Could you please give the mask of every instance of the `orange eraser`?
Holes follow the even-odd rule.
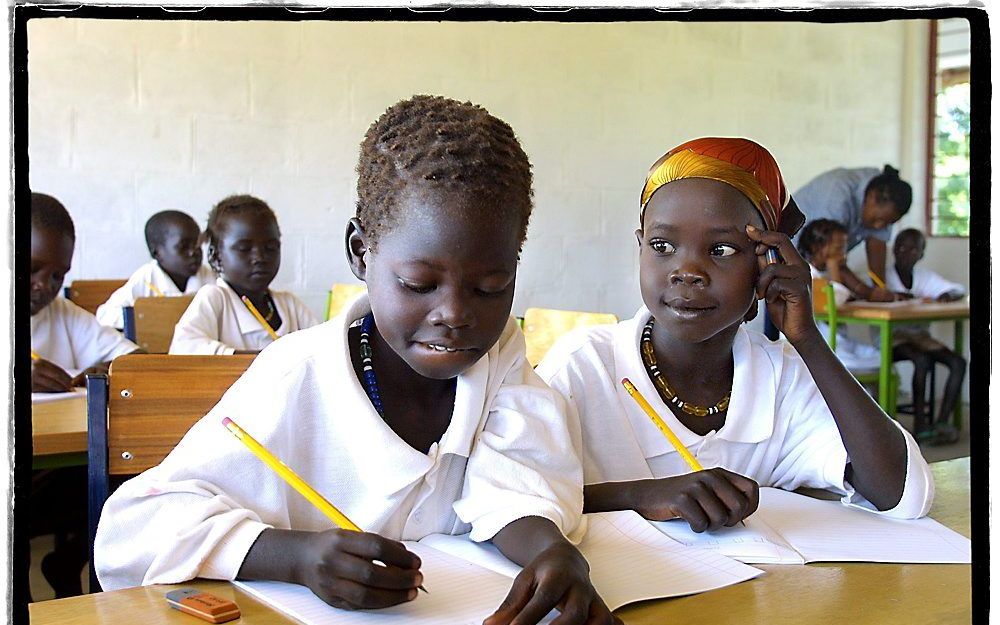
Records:
[[[173,608],[213,623],[222,623],[238,618],[242,615],[237,605],[231,601],[203,591],[192,588],[184,588],[168,592],[165,597],[169,605]]]

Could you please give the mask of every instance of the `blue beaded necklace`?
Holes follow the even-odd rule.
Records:
[[[362,319],[360,334],[360,344],[359,353],[361,358],[363,369],[363,375],[367,394],[374,407],[383,419],[385,419],[384,412],[372,360],[373,351],[371,346],[369,337],[374,321],[373,315],[370,313]]]

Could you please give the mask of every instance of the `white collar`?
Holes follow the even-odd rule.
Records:
[[[216,278],[216,285],[220,286],[230,299],[235,312],[240,333],[243,335],[266,330],[253,314],[249,310],[240,297],[222,277]],[[268,290],[269,293],[282,322],[277,331],[283,326],[289,322],[287,311],[283,308],[279,302],[279,298],[274,297],[273,291]]]
[[[773,429],[777,382],[780,376],[780,363],[777,367],[764,349],[755,349],[745,328],[738,328],[733,345],[734,373],[732,393],[725,424],[719,431],[703,436],[694,433],[681,424],[662,400],[647,373],[639,352],[639,342],[642,330],[652,314],[643,305],[632,319],[620,323],[615,329],[614,345],[616,381],[616,391],[635,432],[641,449],[646,458],[677,452],[620,384],[620,378],[628,377],[682,443],[689,448],[695,447],[704,439],[712,436],[732,442],[755,443],[769,438]],[[763,414],[768,418],[759,418]]]
[[[484,421],[486,392],[489,375],[489,358],[494,355],[496,346],[457,379],[454,408],[449,425],[433,453],[425,454],[413,449],[388,426],[371,404],[365,389],[355,375],[348,342],[348,329],[355,320],[365,316],[371,311],[367,293],[362,293],[329,323],[337,327],[337,338],[334,347],[340,361],[337,368],[350,378],[350,387],[366,408],[364,415],[343,415],[355,419],[356,436],[370,443],[356,445],[351,451],[358,475],[368,489],[386,494],[395,493],[420,479],[429,472],[437,459],[447,453],[468,458],[477,435]],[[386,453],[393,454],[392,462],[386,462]]]

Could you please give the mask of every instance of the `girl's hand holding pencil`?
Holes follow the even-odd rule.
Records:
[[[766,300],[768,311],[776,326],[794,346],[802,341],[815,338],[822,340],[813,318],[811,292],[811,276],[808,264],[799,254],[787,235],[780,232],[760,229],[748,224],[746,230],[748,237],[757,244],[756,251],[760,271],[756,288],[757,298]],[[767,252],[769,248],[777,248],[783,263],[768,263]]]
[[[759,486],[754,480],[722,468],[714,468],[665,478],[635,481],[628,484],[635,489],[635,511],[646,519],[659,521],[680,518],[686,520],[694,532],[714,531],[724,527],[733,527],[755,512],[759,503]]]

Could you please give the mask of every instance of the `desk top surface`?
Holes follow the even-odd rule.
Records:
[[[888,305],[880,305],[870,302],[849,302],[837,308],[838,317],[846,318],[880,320],[936,320],[969,318],[970,308],[968,299],[955,302],[917,302],[904,304],[900,303],[892,303]]]
[[[83,452],[87,450],[87,402],[85,393],[78,393],[73,396],[53,401],[46,401],[32,404],[32,435],[34,456],[38,456],[67,453]]]
[[[628,625],[661,625],[670,621],[689,625],[718,625],[763,622],[776,625],[805,623],[902,624],[910,625],[971,622],[970,565],[910,565],[863,563],[832,563],[805,565],[757,565],[767,572],[757,579],[705,593],[680,598],[649,601],[626,606],[615,613]],[[169,590],[183,586],[193,586],[236,601],[244,614],[235,624],[254,625],[296,623],[264,606],[227,582],[199,580],[179,586],[157,586],[136,588],[31,604],[29,608],[32,625],[125,625],[139,621],[151,625],[193,625],[201,621],[168,608],[163,597]],[[970,535],[970,505],[969,458],[964,458],[932,464],[938,492],[930,516],[966,536]]]

